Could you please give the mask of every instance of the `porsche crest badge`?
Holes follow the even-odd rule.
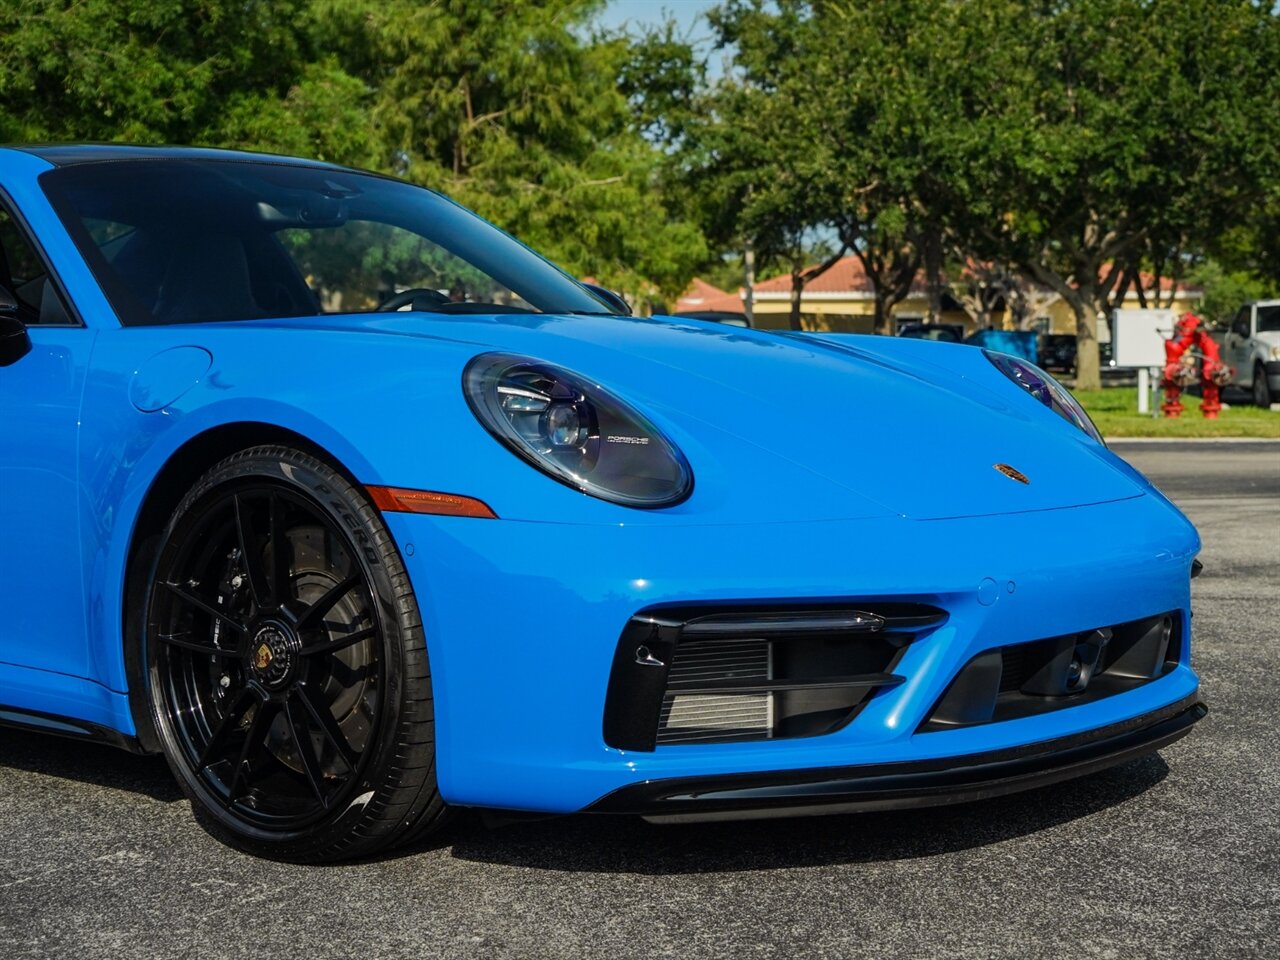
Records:
[[[995,463],[992,467],[1009,478],[1025,485],[1030,482],[1027,476],[1015,468],[1005,463]]]

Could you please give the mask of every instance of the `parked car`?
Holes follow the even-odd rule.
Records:
[[[1040,366],[1050,372],[1074,376],[1076,371],[1078,340],[1074,334],[1040,334],[1038,346],[1041,360]],[[1104,381],[1108,381],[1113,385],[1133,378],[1137,375],[1133,369],[1118,367],[1114,359],[1112,342],[1098,342],[1100,376]]]
[[[751,325],[745,313],[730,311],[684,311],[671,314],[672,316],[704,320],[720,323],[728,326],[747,327]]]
[[[904,338],[915,339],[921,339],[954,343],[961,343],[964,339],[964,327],[960,324],[913,322],[904,322],[899,325],[897,335]]]
[[[1039,338],[1040,365],[1047,371],[1059,373],[1073,373],[1076,365],[1077,339],[1075,335],[1067,334],[1042,334]]]
[[[1259,301],[1242,306],[1227,329],[1216,335],[1222,347],[1223,362],[1236,370],[1229,385],[1248,391],[1255,405],[1266,408],[1280,395],[1280,301]]]
[[[0,704],[0,722],[163,756],[205,827],[252,852],[300,862],[364,856],[436,829],[451,807],[696,819],[921,806],[978,799],[1064,780],[1152,751],[1183,735],[1204,713],[1191,663],[1191,580],[1201,542],[1188,519],[1105,444],[1069,392],[1026,361],[993,351],[896,337],[830,338],[631,317],[617,298],[592,290],[444,196],[389,178],[309,161],[228,152],[96,145],[0,149]]]
[[[1041,364],[1040,360],[1036,333],[1025,331],[1008,331],[991,329],[977,330],[964,339],[964,343],[987,348],[1022,358],[1034,364]]]

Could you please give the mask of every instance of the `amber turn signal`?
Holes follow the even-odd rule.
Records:
[[[379,486],[366,486],[367,490],[378,509],[382,511],[497,519],[496,515],[488,505],[477,499],[453,494]]]

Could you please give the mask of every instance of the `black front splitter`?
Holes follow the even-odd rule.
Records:
[[[1185,735],[1209,710],[1194,694],[1173,704],[1123,722],[1066,737],[1010,749],[923,761],[643,781],[614,791],[588,807],[585,812],[640,815],[648,819],[667,822],[774,817],[926,807],[979,800],[1051,784],[1098,771],[1160,749]]]

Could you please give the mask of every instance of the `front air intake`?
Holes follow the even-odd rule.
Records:
[[[820,735],[846,725],[877,691],[898,685],[904,679],[891,673],[907,644],[945,620],[945,612],[923,604],[864,603],[733,607],[664,608],[641,613],[628,622],[617,648],[605,706],[604,737],[608,745],[627,750],[651,750],[660,745],[723,743]]]
[[[772,734],[774,693],[770,690],[748,693],[679,693],[680,689],[696,684],[713,684],[728,680],[772,681],[772,644],[766,640],[740,640],[728,639],[685,645],[677,649],[668,674],[668,689],[663,701],[657,736],[657,744],[765,739]]]
[[[1176,668],[1182,656],[1182,614],[1176,610],[1121,624],[1111,624],[1062,636],[1014,644],[982,651],[969,660],[948,686],[919,729],[924,733],[1029,717],[1123,693],[1164,676]]]

